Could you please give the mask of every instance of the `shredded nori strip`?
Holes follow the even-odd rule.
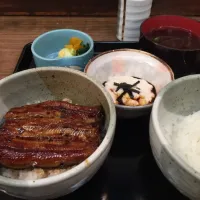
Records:
[[[141,78],[133,76],[132,77],[137,79],[141,79]]]
[[[104,87],[105,85],[107,81],[106,81],[102,83],[103,85]]]
[[[120,95],[116,100],[117,100],[119,104],[124,105],[123,101],[122,100],[123,96],[127,93],[125,91],[121,94]]]
[[[153,87],[151,91],[152,92],[156,95],[155,96],[157,95],[155,87],[153,84],[147,81],[146,82],[148,83]],[[141,79],[141,78],[133,76],[132,77],[137,79]],[[140,88],[135,87],[138,89]],[[155,99],[155,98],[154,97],[154,99]]]
[[[135,89],[131,89],[131,91],[136,93],[139,94],[141,92]]]
[[[156,90],[154,86],[154,84],[153,86],[150,82],[149,85],[150,83],[153,87],[151,91],[151,92],[155,93],[154,94],[156,98],[157,92],[156,94]],[[151,102],[152,103],[155,99],[154,97]]]
[[[133,89],[131,88],[134,87],[140,83],[140,81],[138,81],[132,85],[130,84],[124,83],[126,82],[118,83],[114,82],[114,85],[117,86],[116,92],[117,91],[120,89],[123,89],[125,92],[125,90],[129,91]]]
[[[132,84],[128,84],[124,82],[120,83],[118,83],[114,82],[114,85],[117,86],[116,92],[117,91],[120,89],[123,89],[123,93],[117,98],[118,103],[124,105],[123,101],[122,100],[123,96],[127,93],[130,97],[130,98],[134,98],[133,92],[137,93],[138,94],[141,92],[135,88],[131,88],[134,87],[140,83],[140,81],[137,81],[137,82],[131,85]]]
[[[129,91],[127,92],[130,97],[130,98],[134,98],[134,96],[132,92],[133,91]]]

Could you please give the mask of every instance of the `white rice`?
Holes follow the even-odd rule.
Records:
[[[199,172],[200,172],[200,111],[199,111],[187,116],[179,123],[174,127],[172,138],[172,145],[174,149],[183,160],[187,163],[195,170]]]
[[[46,170],[41,168],[29,169],[20,170],[10,169],[2,167],[1,169],[0,167],[0,174],[5,177],[14,179],[23,180],[35,180],[43,178],[46,178],[52,176],[57,175],[66,171],[73,167],[71,167],[63,169],[58,169],[60,168],[54,169],[46,169]]]

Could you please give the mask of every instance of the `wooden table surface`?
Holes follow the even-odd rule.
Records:
[[[80,30],[85,32],[91,35],[94,40],[112,41],[117,40],[115,35],[116,33],[116,17],[102,18],[80,17],[37,17],[25,16],[21,17],[5,16],[0,18],[0,78],[4,77],[12,73],[24,45],[30,42],[39,35],[47,31],[55,29],[66,28],[71,28]]]
[[[12,73],[14,69],[21,52],[24,45],[32,41],[36,37],[44,32],[55,29],[65,28],[69,28],[78,29],[87,33],[90,34],[93,39],[99,41],[113,41],[117,40],[116,35],[117,20],[116,17],[66,17],[68,16],[60,17],[54,17],[24,16],[1,16],[0,19],[0,79]],[[196,17],[192,17],[200,21],[200,17]]]

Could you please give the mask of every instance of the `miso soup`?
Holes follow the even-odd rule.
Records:
[[[200,36],[199,36],[195,34],[190,31],[184,29],[172,27],[161,27],[157,29],[153,29],[151,32],[147,33],[146,37],[156,43],[166,47],[177,49],[187,50],[191,50],[200,49]]]

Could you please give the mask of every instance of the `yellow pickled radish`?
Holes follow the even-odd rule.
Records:
[[[77,44],[72,47],[76,50],[77,50],[82,48],[83,47],[79,44]]]
[[[85,47],[83,45],[82,47],[82,42],[83,42],[80,38],[74,37],[73,37],[69,40],[69,44],[66,44],[63,49],[60,50],[58,54],[58,57],[61,58],[65,57],[76,56],[77,52],[81,49]]]
[[[69,44],[67,45],[64,46],[64,47],[69,49],[73,49],[73,45]]]
[[[82,42],[82,40],[81,39],[76,37],[72,37],[69,42],[69,44],[74,45],[72,46],[76,45],[80,45]]]

